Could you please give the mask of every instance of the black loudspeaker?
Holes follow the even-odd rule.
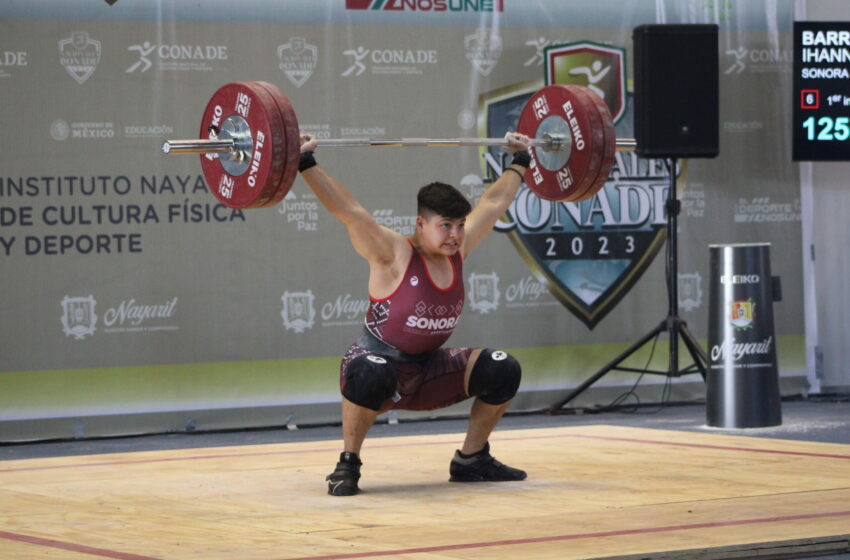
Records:
[[[636,27],[633,32],[634,58],[634,122],[637,153],[642,156],[658,158],[681,157],[712,158],[719,154],[719,83],[718,26],[714,24],[648,24]]]

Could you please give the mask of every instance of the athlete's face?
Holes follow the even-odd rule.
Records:
[[[424,249],[448,256],[454,255],[461,247],[464,239],[466,218],[451,219],[435,214],[417,217],[417,226]]]

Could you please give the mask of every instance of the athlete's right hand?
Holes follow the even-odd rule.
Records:
[[[317,147],[317,139],[313,135],[309,134],[300,134],[300,139],[301,143],[300,152],[302,153],[310,151],[314,151]]]

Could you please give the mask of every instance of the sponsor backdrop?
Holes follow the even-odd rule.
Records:
[[[163,156],[159,149],[164,138],[195,138],[207,99],[229,81],[264,80],[277,85],[292,99],[302,130],[323,137],[442,137],[502,134],[515,126],[520,106],[531,92],[548,83],[575,83],[596,89],[613,110],[619,137],[633,137],[632,28],[643,23],[717,23],[720,27],[721,150],[718,159],[680,161],[680,314],[705,345],[709,243],[770,242],[773,273],[781,277],[784,300],[775,305],[775,340],[762,341],[776,350],[785,386],[804,375],[799,180],[791,155],[788,97],[791,87],[792,1],[600,0],[311,0],[222,2],[38,1],[11,0],[0,6],[0,113],[5,130],[0,178],[0,257],[3,287],[0,304],[0,437],[27,438],[29,426],[55,419],[34,437],[132,432],[131,417],[178,414],[144,429],[306,423],[338,419],[338,359],[356,335],[367,305],[366,265],[351,249],[343,228],[325,211],[300,179],[278,207],[244,211],[226,209],[207,192],[197,156]],[[582,203],[548,203],[522,190],[501,225],[465,264],[467,302],[451,344],[510,348],[523,362],[525,378],[515,408],[545,407],[585,379],[666,316],[663,209],[670,172],[665,163],[622,152],[599,196]],[[501,172],[505,153],[472,148],[320,149],[319,162],[352,189],[379,222],[406,235],[413,232],[416,188],[435,179],[455,184],[474,202]],[[597,383],[617,396],[634,383],[631,374],[611,373]],[[689,398],[705,393],[700,376],[686,376],[673,383]],[[666,368],[666,339],[635,361]],[[642,381],[641,399],[659,400],[663,376]],[[222,424],[198,422],[201,411],[239,411]],[[603,390],[582,396],[599,405],[611,400]]]

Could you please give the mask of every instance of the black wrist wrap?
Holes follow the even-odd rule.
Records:
[[[299,172],[303,172],[308,169],[318,164],[314,156],[314,151],[308,151],[301,153],[298,168]]]
[[[530,166],[531,161],[531,157],[528,151],[519,151],[514,154],[511,164],[516,164],[526,168]]]

